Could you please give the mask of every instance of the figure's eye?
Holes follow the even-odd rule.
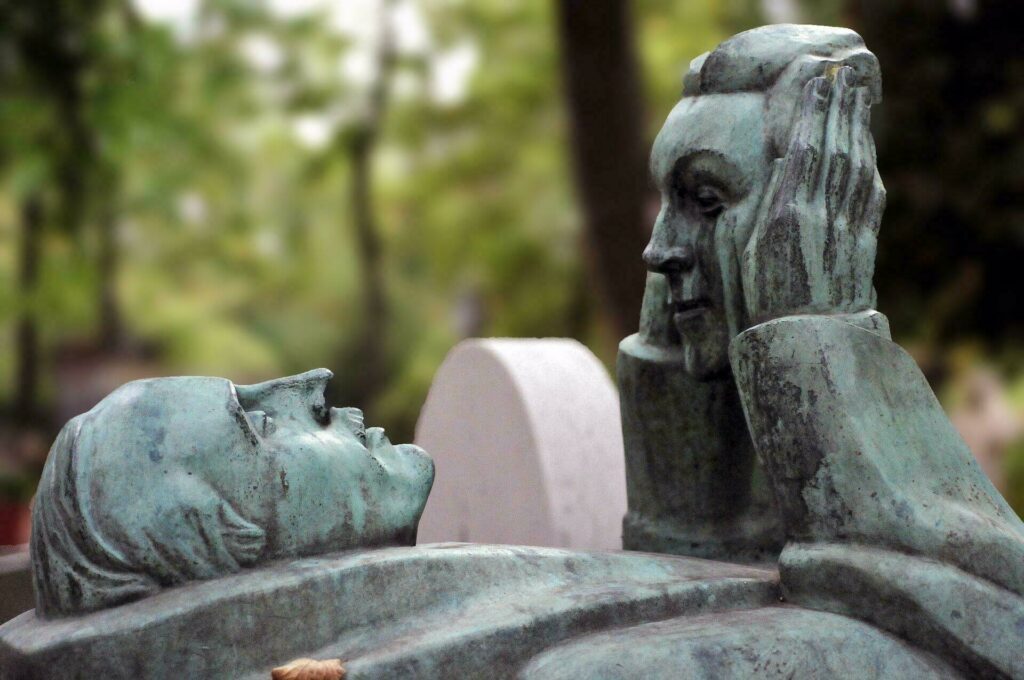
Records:
[[[273,418],[269,416],[263,411],[247,411],[245,415],[256,432],[261,436],[267,436],[273,433],[276,428]]]
[[[696,190],[693,195],[698,209],[702,214],[711,217],[717,217],[722,210],[724,206],[722,197],[719,191],[713,187],[706,185],[701,185]]]

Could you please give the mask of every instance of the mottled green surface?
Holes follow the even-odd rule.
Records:
[[[876,239],[886,194],[875,167],[875,150],[869,126],[870,106],[881,98],[881,75],[877,61],[853,31],[831,27],[777,25],[738,34],[692,64],[684,95],[660,130],[651,153],[651,170],[661,195],[661,208],[643,258],[650,270],[666,277],[666,303],[688,371],[700,380],[729,372],[728,341],[755,323],[796,312],[857,312],[870,308],[874,300],[872,285]]]
[[[687,551],[686,545],[662,541],[667,524],[679,535],[695,536],[690,551],[716,545],[707,528],[736,515],[750,545],[757,543],[746,489],[757,488],[756,468],[743,453],[729,388],[734,377],[752,438],[790,541],[779,557],[783,591],[805,606],[856,616],[938,654],[968,675],[1021,677],[1020,649],[1024,648],[1024,528],[979,469],[910,357],[890,341],[887,320],[876,311],[872,281],[877,236],[885,203],[869,126],[870,107],[881,100],[881,78],[877,60],[851,31],[809,26],[773,26],[737,35],[692,63],[681,99],[653,145],[651,166],[663,204],[644,258],[656,278],[649,279],[641,332],[622,343],[619,364],[630,489],[627,544]]]
[[[752,434],[783,513],[789,542],[779,558],[783,585],[792,602],[860,617],[943,655],[969,673],[987,676],[1024,675],[1024,525],[988,480],[950,423],[911,356],[885,337],[845,322],[845,317],[799,316],[775,320],[746,331],[733,342],[733,364]]]
[[[524,680],[617,679],[647,678],[652,679],[744,680],[748,678],[793,678],[831,680],[835,678],[898,678],[931,679],[960,677],[942,661],[864,623],[841,616],[785,606],[774,606],[709,615],[687,616],[584,636],[549,650],[530,663],[521,674]]]
[[[730,339],[759,321],[796,312],[860,311],[871,307],[875,240],[885,193],[874,167],[874,149],[868,125],[868,108],[882,96],[878,62],[855,33],[844,29],[808,26],[772,26],[737,35],[691,64],[682,98],[667,119],[651,151],[651,170],[661,194],[661,209],[643,257],[650,270],[639,333],[621,343],[618,365],[630,509],[624,523],[624,547],[743,560],[773,559],[781,545],[780,522],[754,456],[731,375],[728,353]]]
[[[620,361],[630,492],[626,545],[763,560],[785,538],[777,572],[697,559],[635,553],[585,553],[525,547],[442,545],[369,550],[261,564],[272,559],[412,540],[433,469],[421,451],[390,446],[378,431],[362,433],[357,412],[324,409],[321,371],[235,391],[227,380],[194,378],[131,383],[64,430],[48,463],[33,539],[40,607],[0,627],[0,677],[266,677],[268,668],[298,656],[343,658],[350,678],[435,677],[1024,677],[1024,528],[981,473],[909,356],[890,341],[887,320],[872,308],[875,239],[885,201],[868,126],[868,107],[881,96],[878,63],[856,35],[843,29],[775,25],[737,36],[692,63],[684,97],[658,136],[651,162],[663,203],[645,259],[651,272],[641,332],[623,342]]]
[[[127,602],[188,581],[219,577],[278,557],[297,556],[361,546],[411,543],[434,476],[432,462],[418,447],[392,446],[379,428],[364,429],[359,410],[327,408],[323,392],[331,373],[323,369],[251,386],[237,386],[222,378],[183,377],[142,380],[122,386],[89,412],[68,422],[51,450],[35,501],[31,545],[38,612],[45,616],[67,616]]]
[[[732,376],[699,381],[687,370],[685,356],[671,323],[665,276],[649,274],[640,332],[621,341],[617,370],[626,460],[626,473],[629,510],[623,525],[623,548],[745,562],[774,561],[783,543],[781,521],[755,455]]]
[[[773,571],[685,558],[629,553],[584,553],[542,548],[451,544],[404,547],[310,558],[268,566],[232,576],[171,589],[141,601],[71,619],[39,620],[31,611],[0,627],[0,678],[267,678],[271,668],[299,656],[344,659],[350,678],[444,677],[467,678],[513,677],[521,665],[551,645],[583,633],[684,615],[763,606],[778,600],[777,574]]]
[[[860,619],[899,636],[920,648],[942,657],[968,677],[1024,677],[1024,599],[993,582],[957,568],[952,564],[929,557],[844,543],[822,544],[790,543],[783,552],[781,565],[787,599],[809,608],[833,612]]]

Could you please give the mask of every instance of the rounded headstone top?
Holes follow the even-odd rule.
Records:
[[[419,542],[450,540],[511,543],[578,548],[620,548],[621,521],[626,509],[624,459],[617,394],[604,366],[585,346],[572,339],[488,339],[465,340],[452,350],[437,373],[417,426],[416,443],[430,450],[440,473],[420,526]]]

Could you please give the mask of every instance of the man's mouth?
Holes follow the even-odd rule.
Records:
[[[705,298],[694,298],[692,299],[679,301],[673,303],[674,312],[673,317],[676,323],[681,323],[698,316],[708,309],[709,305],[709,301]]]

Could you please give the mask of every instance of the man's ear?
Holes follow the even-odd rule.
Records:
[[[165,564],[157,570],[175,574],[177,582],[192,580],[214,578],[238,571],[242,567],[252,565],[260,556],[266,541],[265,530],[244,517],[212,487],[189,476],[178,479],[173,506],[154,516],[157,526],[150,528],[148,535],[160,543],[160,549],[154,551]]]
[[[266,543],[265,530],[240,516],[227,501],[221,500],[218,509],[218,522],[226,549],[240,566],[245,566],[254,563],[262,552]]]

